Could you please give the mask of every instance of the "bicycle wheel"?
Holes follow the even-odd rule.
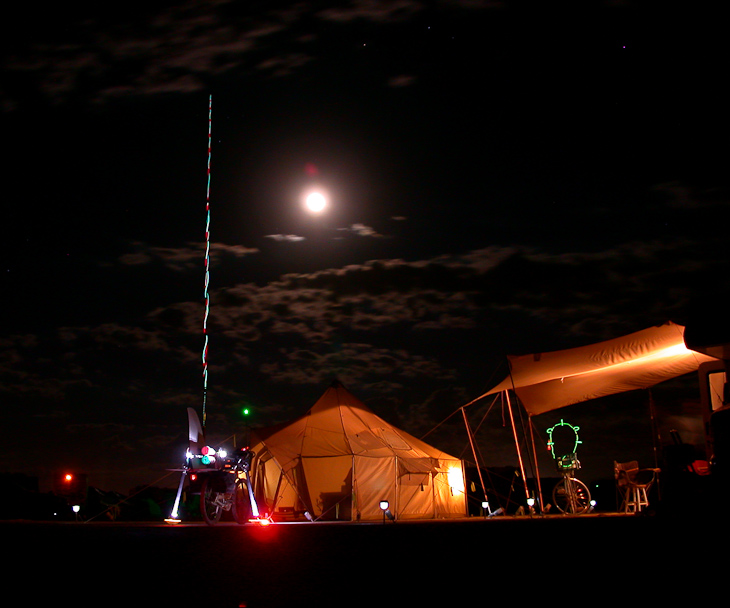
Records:
[[[201,514],[205,522],[209,525],[214,525],[220,521],[223,512],[223,508],[218,501],[218,493],[215,488],[215,483],[210,474],[207,474],[203,480],[201,488],[200,503]]]
[[[232,514],[235,521],[239,524],[243,524],[247,523],[251,517],[251,507],[247,489],[244,481],[240,480],[236,483],[232,510]]]
[[[584,513],[589,509],[591,497],[588,488],[584,483],[577,479],[571,478],[566,478],[557,483],[553,490],[553,502],[558,509],[563,513],[578,514]]]

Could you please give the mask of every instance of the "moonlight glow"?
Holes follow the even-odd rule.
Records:
[[[320,192],[312,192],[306,195],[305,201],[305,205],[307,209],[311,212],[315,213],[319,213],[323,211],[326,207],[327,203],[325,196]]]

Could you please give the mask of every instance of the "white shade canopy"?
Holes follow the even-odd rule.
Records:
[[[618,338],[572,349],[508,357],[511,373],[502,381],[481,397],[513,388],[529,415],[540,414],[573,404],[621,392],[654,386],[659,383],[697,370],[701,363],[717,359],[689,349],[684,344],[684,326],[669,322],[659,326],[650,328]]]

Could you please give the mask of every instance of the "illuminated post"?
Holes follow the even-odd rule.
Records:
[[[379,504],[380,509],[382,510],[383,518],[383,524],[385,523],[386,515],[389,509],[389,501],[385,500],[381,500]]]
[[[530,497],[526,482],[526,478],[525,474],[524,465],[517,435],[513,412],[508,390],[505,390],[504,393],[506,396],[509,414],[514,437],[516,450],[526,496],[527,501]]]
[[[59,496],[65,498],[69,507],[76,505],[84,505],[87,493],[87,475],[76,472],[66,472],[55,475],[53,491]]]
[[[186,470],[183,470],[180,481],[173,507],[171,512],[170,517],[165,520],[168,523],[179,523],[179,506],[183,487],[187,472]]]
[[[532,422],[532,415],[530,414],[528,419],[529,423],[533,457],[535,469],[536,480],[539,503],[538,502],[540,510],[542,511],[544,506],[543,498],[537,453],[534,436],[534,426]]]
[[[483,480],[482,474],[474,443],[473,438],[468,419],[466,414],[465,407],[462,407],[461,409],[470,443],[475,462],[477,466],[477,470],[480,482],[484,495],[485,501],[487,501],[487,494],[485,484]]]

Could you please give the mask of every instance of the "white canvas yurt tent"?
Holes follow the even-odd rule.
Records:
[[[338,382],[334,382],[304,416],[286,425],[254,431],[251,448],[256,452],[253,468],[255,491],[261,508],[276,518],[308,516],[316,520],[370,521],[385,518],[381,502],[388,501],[388,510],[397,519],[428,519],[464,517],[467,512],[464,471],[461,461],[394,427],[376,415]]]

